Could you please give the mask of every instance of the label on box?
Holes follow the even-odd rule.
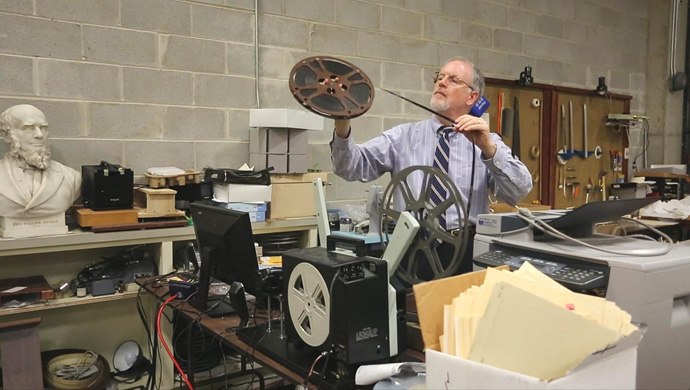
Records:
[[[250,220],[250,222],[265,222],[265,212],[262,212],[258,211],[256,212],[248,212]]]
[[[234,210],[238,211],[251,212],[266,212],[267,208],[267,203],[223,203],[223,207]]]

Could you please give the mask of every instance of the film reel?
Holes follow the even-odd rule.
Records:
[[[351,63],[337,58],[324,56],[306,58],[300,61],[292,68],[289,78],[289,85],[291,92],[297,101],[311,111],[321,116],[333,119],[345,119],[354,118],[363,114],[371,107],[375,94],[373,85],[365,73]]]
[[[404,204],[402,209],[410,212],[419,222],[420,228],[404,257],[397,271],[397,275],[410,284],[414,284],[426,281],[418,276],[420,262],[426,262],[433,273],[433,280],[453,275],[460,265],[465,251],[469,230],[465,228],[468,224],[468,216],[466,212],[464,203],[458,189],[449,177],[437,168],[426,166],[411,166],[401,171],[392,177],[383,194],[380,224],[381,228],[382,242],[389,242],[388,230],[383,227],[389,218],[398,221],[401,212],[390,207],[397,190],[402,194]],[[457,215],[465,216],[456,235],[450,233],[441,227],[438,221],[440,215],[452,208],[456,209]],[[433,207],[428,198],[433,177],[448,189],[448,198],[440,204]],[[447,264],[443,264],[437,252],[438,240],[453,246],[453,255],[451,261]],[[421,184],[421,190],[419,194],[415,194],[410,185],[411,180],[418,180]]]
[[[298,334],[305,343],[313,347],[321,346],[328,338],[330,331],[330,295],[327,285],[318,270],[311,264],[304,262],[296,265],[290,275],[287,293],[288,304],[291,320]]]

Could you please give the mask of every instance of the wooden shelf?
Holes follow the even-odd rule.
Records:
[[[3,256],[76,250],[158,243],[165,241],[169,242],[195,240],[195,234],[193,226],[182,227],[100,233],[96,233],[78,228],[70,230],[68,234],[56,236],[23,238],[0,238],[0,257]],[[316,229],[316,217],[308,217],[252,223],[253,232],[257,235],[285,231],[305,230]]]
[[[119,293],[94,297],[90,295],[82,298],[74,297],[52,300],[23,307],[17,308],[0,309],[0,316],[14,315],[16,314],[40,311],[83,305],[128,299],[134,299],[137,295],[137,291],[133,292],[129,292]]]
[[[676,174],[668,172],[658,171],[637,171],[633,173],[635,177],[641,177],[660,178],[681,179],[690,180],[690,176],[686,174]]]

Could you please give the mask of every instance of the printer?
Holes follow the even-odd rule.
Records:
[[[505,264],[514,269],[527,260],[543,272],[570,289],[600,295],[613,302],[632,315],[633,322],[647,325],[648,329],[638,349],[637,375],[637,389],[690,389],[690,296],[690,247],[674,244],[666,254],[660,254],[669,244],[635,238],[598,235],[593,233],[593,222],[600,222],[606,219],[612,220],[631,211],[623,211],[654,200],[644,198],[604,202],[592,202],[572,211],[556,211],[534,216],[544,219],[548,224],[572,233],[580,240],[600,248],[621,252],[634,253],[639,255],[612,254],[584,246],[569,240],[546,239],[539,230],[531,228],[526,222],[515,215],[479,215],[474,245],[474,265],[476,269]]]

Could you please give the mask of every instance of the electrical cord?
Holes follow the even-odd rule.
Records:
[[[110,378],[107,361],[103,357],[91,351],[85,351],[82,353],[70,353],[61,355],[53,358],[48,361],[46,366],[45,381],[48,388],[65,389],[91,389],[104,388]]]
[[[598,247],[569,236],[559,231],[540,219],[536,219],[529,209],[516,206],[518,210],[517,216],[525,221],[533,227],[545,233],[554,237],[573,242],[591,249],[612,254],[627,256],[654,256],[666,254],[673,248],[673,244],[672,240],[668,235],[649,225],[633,219],[624,217],[622,219],[633,221],[651,230],[661,236],[668,243],[664,248],[657,250],[634,249],[626,251],[620,251]]]
[[[333,349],[331,349],[331,350],[327,352],[327,356],[323,366],[320,378],[318,387],[319,389],[323,388],[323,382],[325,378],[327,371],[328,365],[331,357],[333,353]]]
[[[252,376],[248,388],[253,387],[254,379],[256,375],[256,369],[254,365],[254,357],[256,348],[264,339],[268,334],[266,331],[263,335],[255,344],[254,339],[256,335],[256,332],[254,332],[251,342],[245,351],[245,357],[248,353],[250,348],[252,349],[251,357],[248,362],[251,368],[252,372]]]
[[[319,383],[317,388],[321,388],[326,375],[331,355],[335,352],[335,346],[331,344],[331,349],[328,351],[324,351],[315,359],[307,376],[305,380],[303,385],[306,389],[309,379],[313,374],[316,363],[321,357],[326,356],[326,359],[322,368]],[[336,272],[329,286],[329,303],[332,310],[334,304],[333,299],[334,296],[333,291],[336,281],[339,277],[341,270],[340,266],[336,271]]]
[[[311,376],[313,375],[315,367],[318,361],[322,358],[329,354],[330,353],[326,351],[322,351],[314,360],[309,371],[302,384],[304,388],[308,388],[308,382]],[[325,370],[325,367],[324,367],[322,371],[326,371]],[[325,372],[324,373],[323,375],[325,375]]]
[[[158,282],[162,279],[165,279],[173,273],[169,273],[150,280],[140,285],[137,294],[137,311],[143,326],[147,334],[147,342],[152,363],[150,367],[145,389],[153,390],[155,386],[154,380],[155,380],[157,366],[156,362],[161,363],[157,354],[157,340],[154,334],[151,333],[150,328],[141,297],[141,293],[144,289],[144,287]]]
[[[160,329],[160,324],[163,311],[166,305],[177,298],[177,296],[173,295],[164,302],[161,306],[158,312],[157,321],[157,329],[159,338],[161,343],[177,369],[180,375],[184,380],[186,384],[190,390],[194,390],[194,388],[189,381],[187,377],[184,373],[182,369],[168,347],[165,341],[162,333]]]
[[[151,358],[151,363],[146,384],[144,388],[149,390],[160,389],[161,385],[162,375],[159,379],[158,385],[155,382],[157,367],[162,365],[162,358],[158,353],[158,340],[156,336],[157,327],[152,334],[147,314],[142,299],[142,292],[149,285],[153,290],[153,295],[157,295],[156,293],[159,289],[167,286],[169,277],[180,272],[176,268],[175,270],[148,280],[140,285],[137,294],[137,312],[144,328],[147,334],[147,344]],[[157,303],[154,312],[157,312],[160,306]],[[189,312],[181,308],[178,310]]]
[[[474,186],[475,171],[476,155],[475,146],[476,146],[474,142],[472,142],[472,149],[471,147],[472,154],[472,165],[470,181],[470,186],[467,205],[466,211],[467,217],[465,223],[464,228],[468,228],[467,223],[469,216],[471,208],[472,199]]]
[[[86,351],[81,356],[77,362],[73,363],[64,362],[64,363],[51,368],[50,373],[56,377],[66,380],[77,381],[90,370],[95,367],[97,372],[98,370],[96,363],[98,359],[98,355],[92,351]],[[91,361],[87,361],[90,357]],[[85,377],[91,376],[90,374]]]

